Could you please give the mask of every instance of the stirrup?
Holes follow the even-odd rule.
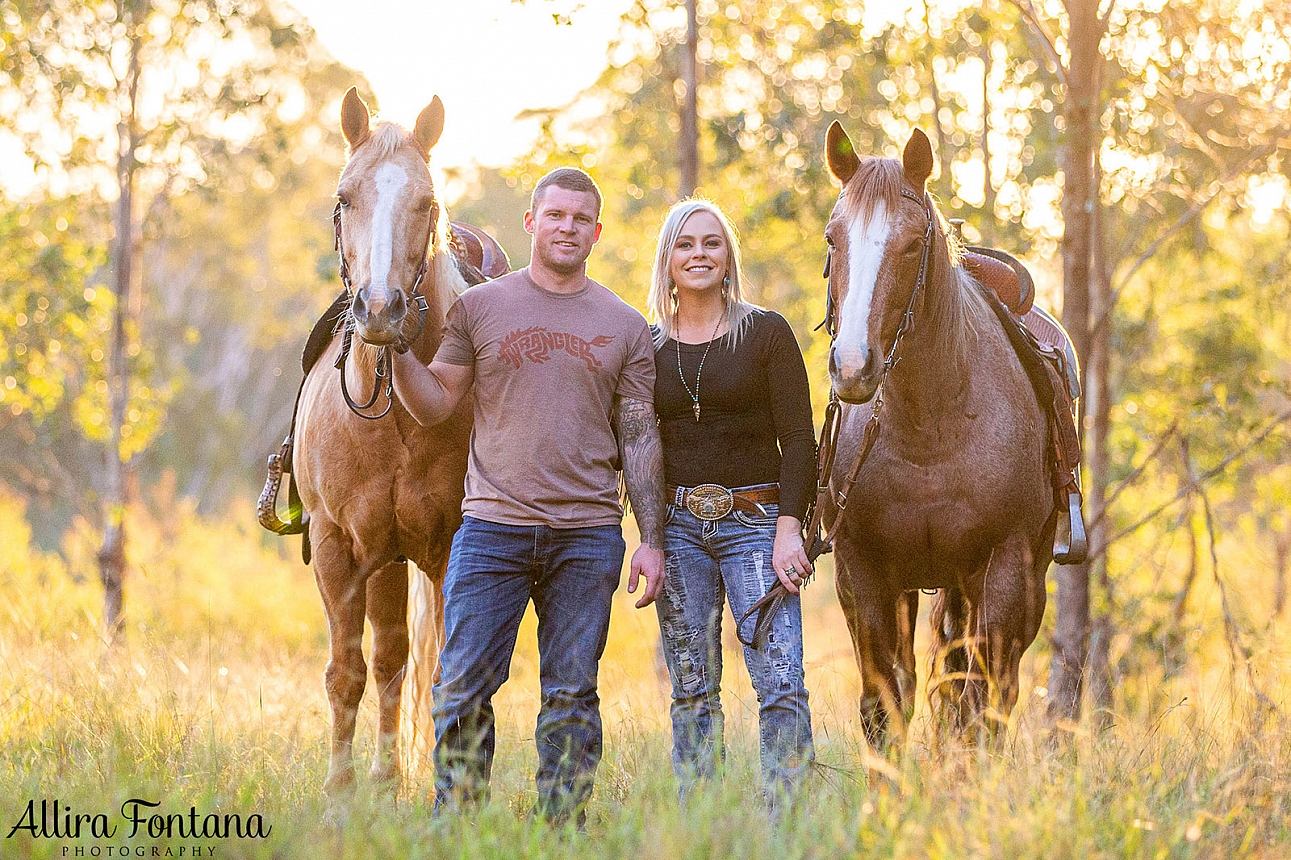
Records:
[[[1082,494],[1078,491],[1068,491],[1067,496],[1067,506],[1065,510],[1059,509],[1054,539],[1053,558],[1056,563],[1065,565],[1082,564],[1087,558],[1088,545],[1082,510]]]

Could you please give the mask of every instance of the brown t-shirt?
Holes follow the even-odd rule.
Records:
[[[577,293],[559,295],[536,286],[526,269],[471,288],[456,301],[447,314],[443,339],[435,358],[446,363],[474,367],[475,408],[462,513],[494,523],[568,528],[619,523],[623,514],[618,494],[618,451],[610,421],[615,396],[653,403],[655,364],[650,334],[643,316],[603,286],[591,280]]]

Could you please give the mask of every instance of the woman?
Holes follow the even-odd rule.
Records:
[[[722,668],[720,628],[723,594],[737,619],[779,579],[789,592],[761,649],[744,648],[744,658],[759,701],[760,746],[764,793],[770,805],[799,784],[813,756],[808,695],[804,685],[799,587],[812,570],[803,545],[802,524],[814,482],[814,442],[808,381],[802,356],[791,328],[780,315],[743,301],[739,247],[727,218],[712,202],[691,198],[674,205],[661,227],[649,298],[656,351],[655,406],[660,422],[669,507],[665,529],[665,593],[657,604],[666,661],[672,681],[673,764],[683,799],[697,779],[714,776],[723,759],[723,717],[719,694]]]

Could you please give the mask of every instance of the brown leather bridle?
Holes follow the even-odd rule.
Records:
[[[342,203],[338,201],[333,211],[334,233],[334,250],[338,253],[340,278],[351,303],[344,316],[341,351],[334,366],[340,371],[340,381],[343,398],[353,413],[366,420],[376,420],[386,416],[394,403],[391,346],[379,346],[371,398],[364,404],[359,404],[350,395],[346,380],[345,365],[351,349],[355,325],[352,309],[354,294],[343,246],[341,217]],[[402,338],[393,348],[401,353],[417,340],[424,328],[429,303],[419,290],[429,266],[429,250],[436,237],[438,206],[437,201],[431,212],[431,231],[426,250],[409,295],[418,312],[417,328],[410,338]],[[386,399],[385,409],[374,415],[367,412],[376,404],[382,392],[382,380]]]

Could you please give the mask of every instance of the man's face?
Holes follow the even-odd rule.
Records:
[[[596,198],[590,193],[570,190],[552,184],[544,190],[535,210],[525,213],[525,230],[533,235],[532,245],[534,258],[544,267],[560,274],[574,274],[581,270],[600,234],[601,225],[597,220]]]

